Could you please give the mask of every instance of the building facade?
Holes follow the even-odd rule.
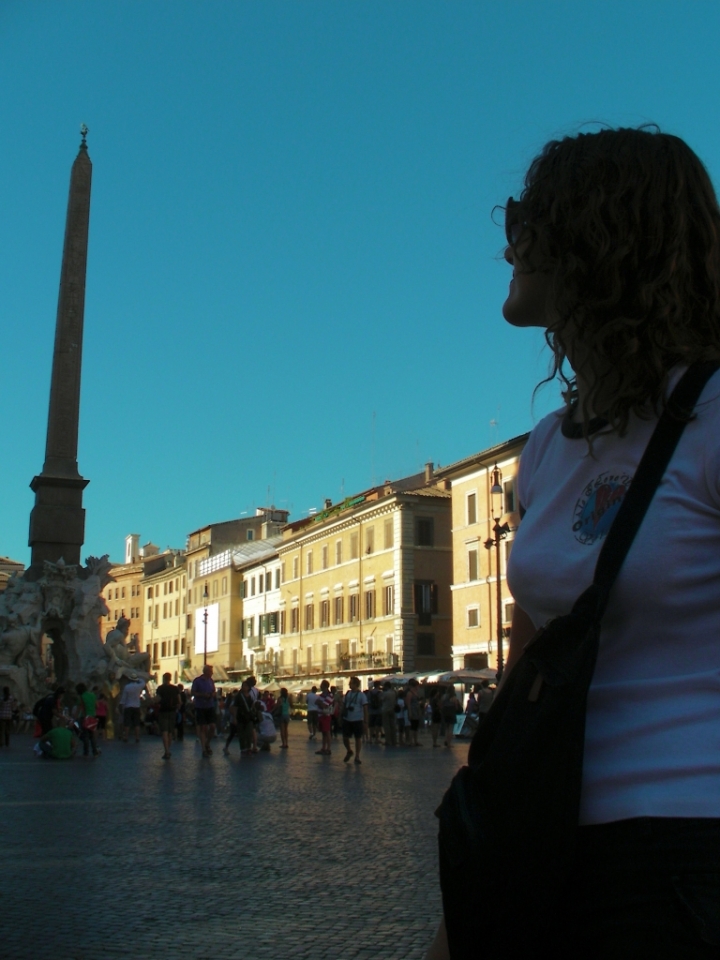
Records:
[[[340,685],[352,674],[376,675],[393,671],[438,671],[451,667],[452,627],[450,584],[452,576],[451,498],[444,481],[436,482],[430,464],[424,474],[376,487],[333,506],[329,501],[321,513],[288,525],[278,549],[281,581],[279,607],[280,640],[276,675],[282,682],[318,679],[325,676]]]
[[[141,585],[143,600],[143,637],[144,649],[150,654],[151,670],[158,682],[166,671],[171,674],[173,683],[180,682],[187,664],[187,633],[186,628],[187,592],[186,560],[183,552],[179,550],[168,550],[143,560],[144,573]]]
[[[514,605],[506,580],[507,563],[519,520],[516,481],[520,455],[530,434],[525,434],[438,470],[436,475],[450,483],[452,499],[453,580],[452,587],[453,635],[453,669],[498,667],[498,582],[500,587],[500,602],[504,660],[507,656],[507,643]],[[508,528],[505,536],[500,539],[500,568],[498,572],[494,530],[496,520]],[[498,491],[492,495],[495,468],[499,471]]]

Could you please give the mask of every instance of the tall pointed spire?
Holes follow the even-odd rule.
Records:
[[[62,557],[66,563],[78,564],[84,537],[85,512],[82,506],[82,491],[88,482],[78,472],[77,455],[84,309],[92,166],[87,150],[87,127],[81,126],[81,144],[71,172],[56,324],[45,457],[42,473],[35,477],[30,485],[36,495],[35,507],[31,513],[29,543],[32,549],[31,567],[41,569],[44,560],[56,562]]]

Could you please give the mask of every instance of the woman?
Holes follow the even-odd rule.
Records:
[[[331,732],[332,716],[334,708],[334,697],[330,689],[329,681],[324,679],[321,682],[319,695],[317,694],[316,701],[318,713],[318,728],[322,737],[322,745],[320,750],[316,751],[316,755],[322,755],[327,756],[331,755]]]
[[[292,700],[286,688],[281,688],[279,696],[275,705],[274,716],[276,716],[279,722],[281,741],[281,748],[288,748],[288,732],[290,719],[292,708]]]
[[[705,167],[682,140],[650,129],[609,129],[549,143],[530,166],[519,202],[507,201],[505,257],[514,271],[503,313],[509,324],[542,327],[553,356],[552,373],[564,383],[564,408],[537,424],[523,453],[518,482],[522,520],[513,545],[507,576],[515,602],[506,677],[539,625],[567,611],[592,578],[597,555],[671,389],[690,362],[720,359],[720,209]],[[720,944],[720,442],[720,373],[706,385],[612,590],[602,625],[599,654],[588,699],[578,851],[551,943],[538,942],[538,956],[600,958],[717,958]],[[427,960],[449,956],[442,924]]]
[[[347,763],[353,756],[351,741],[353,737],[355,742],[354,761],[358,766],[362,762],[360,758],[363,736],[367,736],[368,726],[368,701],[366,695],[362,692],[360,677],[352,676],[349,682],[350,688],[344,697],[342,715],[342,729],[343,741],[346,751],[344,762]]]

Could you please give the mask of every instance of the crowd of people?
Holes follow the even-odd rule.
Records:
[[[289,749],[288,732],[291,719],[306,720],[309,741],[318,741],[317,756],[332,756],[334,742],[341,738],[345,749],[344,762],[362,763],[363,746],[421,747],[420,732],[427,729],[433,747],[451,747],[456,730],[471,735],[491,704],[493,692],[486,681],[473,690],[464,706],[452,685],[421,686],[415,678],[401,686],[388,680],[370,680],[364,690],[360,677],[351,677],[345,693],[325,679],[295,700],[286,688],[261,691],[254,675],[245,679],[237,690],[215,687],[212,665],[207,664],[188,690],[181,684],[171,684],[171,674],[166,673],[153,693],[143,678],[132,672],[115,708],[100,689],[84,685],[58,686],[37,702],[32,711],[37,742],[34,750],[40,756],[64,760],[75,755],[82,746],[82,756],[95,758],[101,754],[101,745],[112,721],[113,735],[123,742],[140,742],[141,733],[160,737],[163,745],[162,760],[171,760],[173,743],[183,741],[187,726],[193,727],[204,758],[212,758],[215,738],[221,739],[223,755],[228,756],[236,739],[241,758],[269,750],[279,739],[279,749]],[[19,727],[22,710],[5,687],[0,698],[0,745],[9,746],[10,732]]]

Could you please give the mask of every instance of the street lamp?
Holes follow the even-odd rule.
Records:
[[[488,538],[483,545],[488,551],[495,547],[496,554],[497,620],[497,674],[502,674],[504,665],[503,646],[502,609],[502,592],[500,570],[500,542],[507,537],[510,530],[508,523],[501,524],[503,492],[501,472],[496,463],[493,469],[491,493],[492,509],[494,524],[493,528],[494,538]]]
[[[208,584],[206,580],[204,587],[203,595],[204,607],[203,624],[204,622],[204,665],[207,665],[207,638],[208,616],[208,601],[209,599]]]

